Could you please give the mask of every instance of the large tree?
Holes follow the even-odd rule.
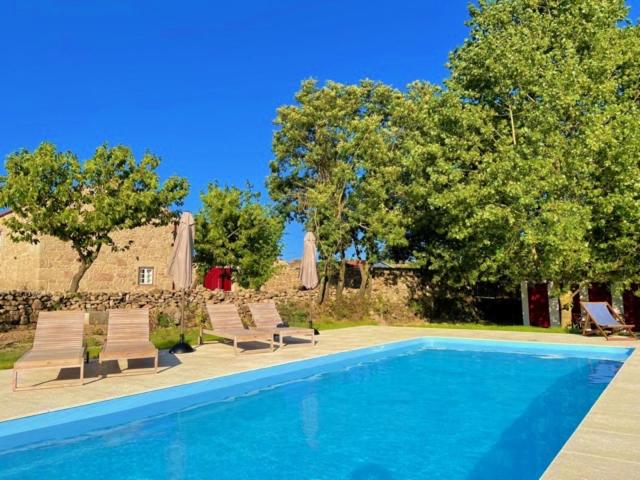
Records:
[[[115,251],[128,248],[130,244],[119,245],[112,238],[113,232],[148,225],[165,225],[175,218],[172,207],[181,205],[188,192],[188,181],[179,177],[171,177],[162,184],[156,171],[161,159],[147,152],[138,163],[128,147],[118,146],[111,148],[106,145],[99,147],[91,158],[82,163],[72,152],[59,152],[52,143],[43,143],[33,151],[23,150],[8,155],[5,166],[7,175],[0,177],[0,206],[10,208],[14,214],[6,222],[13,240],[37,243],[43,235],[50,235],[70,244],[77,256],[78,268],[70,283],[69,290],[75,292],[85,274],[105,245]]]
[[[451,77],[445,83],[445,91],[417,84],[410,90],[404,121],[412,125],[412,143],[404,146],[415,163],[416,183],[410,204],[421,206],[413,220],[418,229],[411,232],[416,254],[437,277],[447,278],[454,284],[472,284],[478,281],[555,281],[567,284],[584,280],[630,282],[639,278],[640,212],[640,59],[640,29],[628,22],[624,1],[580,2],[566,0],[483,0],[471,7],[470,36],[450,57]]]
[[[280,216],[276,214],[268,207],[259,203],[260,195],[249,188],[244,190],[234,187],[221,187],[213,182],[201,196],[202,208],[196,215],[196,233],[195,248],[197,261],[204,270],[214,266],[234,266],[234,278],[241,286],[256,289],[265,283],[273,273],[275,263],[281,251],[281,239],[283,231],[283,223]]]
[[[400,93],[390,87],[370,81],[363,81],[357,85],[345,85],[331,81],[321,87],[314,80],[306,80],[295,97],[296,104],[279,107],[275,123],[277,127],[273,140],[274,159],[271,164],[271,174],[268,181],[269,192],[286,219],[299,221],[315,233],[323,266],[320,300],[325,299],[330,266],[341,259],[342,270],[347,251],[351,248],[366,261],[375,260],[389,243],[404,242],[403,217],[395,209],[398,203],[394,201],[401,168],[395,155],[395,136],[390,121],[395,103],[403,98]],[[363,285],[367,285],[368,267],[363,272]]]

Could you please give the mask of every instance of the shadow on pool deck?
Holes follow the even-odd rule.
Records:
[[[103,380],[105,376],[128,375],[132,376],[134,375],[153,374],[153,359],[134,359],[126,361],[127,368],[121,369],[118,361],[111,361],[103,362],[102,369],[97,360],[94,359],[85,364],[85,372],[84,383],[85,385]],[[79,368],[75,367],[73,368],[64,368],[60,369],[57,376],[42,380],[42,378],[45,372],[35,372],[38,377],[37,381],[30,381],[29,378],[34,378],[36,375],[29,375],[29,371],[21,373],[21,382],[28,386],[24,389],[31,389],[61,387],[73,382],[77,382],[79,378]],[[158,374],[180,365],[181,361],[174,355],[169,354],[165,355],[160,354]]]

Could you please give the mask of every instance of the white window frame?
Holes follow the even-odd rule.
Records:
[[[154,267],[145,266],[138,268],[138,285],[145,286],[154,285]]]

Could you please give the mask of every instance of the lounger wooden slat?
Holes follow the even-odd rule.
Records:
[[[233,341],[234,350],[234,354],[238,354],[238,342],[255,341],[269,343],[272,352],[274,348],[273,335],[267,332],[251,328],[244,328],[236,306],[233,304],[212,304],[208,303],[206,306],[209,318],[212,328],[201,327],[200,332],[200,343],[203,344],[203,335],[207,334],[231,340]]]
[[[312,346],[315,346],[315,331],[313,328],[291,327],[277,327],[283,324],[281,317],[274,302],[263,302],[259,303],[251,303],[248,305],[255,324],[258,329],[267,331],[271,331],[273,335],[278,335],[280,348],[283,346],[284,337],[309,337]]]
[[[18,388],[18,372],[27,370],[53,368],[78,367],[80,371],[79,385],[84,383],[84,362],[85,356],[84,339],[84,311],[58,311],[54,312],[39,312],[34,341],[32,349],[20,358],[14,365],[12,388],[15,392]]]
[[[154,362],[154,373],[158,372],[158,350],[149,339],[150,332],[149,325],[149,309],[114,309],[108,311],[109,316],[108,321],[107,338],[99,357],[99,364],[111,360],[122,360],[152,358]]]
[[[586,335],[593,330],[592,327],[607,340],[609,340],[609,334],[624,331],[626,331],[632,338],[639,339],[633,330],[635,326],[626,324],[624,320],[612,307],[608,302],[582,302],[581,307],[585,318],[583,323],[582,334]]]

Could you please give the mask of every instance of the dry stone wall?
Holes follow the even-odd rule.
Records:
[[[0,331],[31,328],[35,325],[39,311],[68,310],[87,310],[91,322],[102,323],[106,320],[106,316],[99,313],[114,308],[151,308],[152,323],[157,323],[160,317],[178,322],[183,302],[183,294],[177,291],[165,290],[154,290],[147,292],[116,292],[94,293],[89,292],[69,293],[48,293],[28,291],[12,291],[0,292]],[[234,292],[212,291],[199,286],[184,296],[185,320],[191,326],[205,318],[205,302],[217,303],[232,302],[238,305],[242,313],[247,313],[247,303],[271,300],[281,303],[293,300],[300,301],[315,299],[315,292],[297,291],[276,292],[254,291],[247,290]]]
[[[16,329],[34,328],[39,311],[62,310],[87,310],[90,323],[104,323],[106,319],[105,311],[114,308],[150,308],[153,324],[178,322],[182,310],[183,294],[178,291],[157,288],[148,290],[63,293],[52,293],[29,289],[0,291],[0,332]],[[277,303],[303,303],[317,300],[318,290],[309,291],[301,290],[298,282],[299,262],[280,262],[275,275],[259,291],[236,288],[232,292],[212,291],[199,286],[187,293],[184,299],[186,323],[192,325],[206,320],[205,303],[233,302],[238,305],[241,315],[249,319],[247,303],[273,300]],[[371,295],[374,315],[383,323],[393,322],[397,316],[406,319],[409,314],[406,308],[414,292],[415,278],[411,271],[378,272],[374,277]],[[345,291],[345,296],[356,295],[358,282],[355,278]]]

